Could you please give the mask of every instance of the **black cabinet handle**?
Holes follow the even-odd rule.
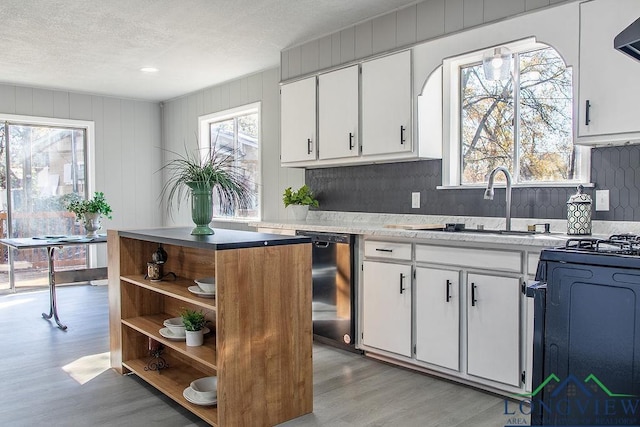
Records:
[[[400,274],[400,294],[404,294],[403,293],[405,289],[404,285],[404,281],[405,275],[401,273]]]
[[[477,301],[475,297],[476,286],[475,283],[471,283],[471,300],[472,306],[475,306]]]
[[[450,288],[451,284],[450,280],[446,280],[446,301],[447,303],[450,301],[451,297],[450,292]]]
[[[308,139],[308,143],[307,141],[308,147],[308,154],[311,154],[312,152],[312,141],[309,137]]]
[[[349,149],[352,150],[353,150],[354,146],[353,141],[353,137],[354,137],[353,133],[350,132],[349,135]]]
[[[384,252],[391,253],[393,252],[393,249],[376,248],[375,250],[380,252]]]
[[[406,129],[405,127],[401,125],[400,128],[400,143],[403,144],[406,140],[404,134],[404,133]]]
[[[591,120],[590,117],[590,111],[591,105],[589,100],[586,100],[585,105],[585,125],[589,125]]]

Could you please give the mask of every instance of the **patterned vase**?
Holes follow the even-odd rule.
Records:
[[[569,198],[567,205],[567,235],[591,235],[592,231],[591,214],[592,200],[589,195],[584,193],[584,187],[579,184],[577,193]]]

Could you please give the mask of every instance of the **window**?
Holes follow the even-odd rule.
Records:
[[[92,135],[93,123],[87,122],[16,116],[0,117],[0,235],[4,238],[26,238],[35,236],[84,234],[83,228],[76,220],[75,216],[64,208],[65,197],[74,192],[85,199],[88,192],[88,177],[84,167],[89,161],[88,142]],[[5,265],[4,271],[8,271],[7,264],[13,265],[13,276],[0,272],[0,289],[39,285],[48,286],[47,255],[43,250],[8,250],[3,246],[0,250],[0,264]],[[86,247],[64,247],[56,253],[57,265],[59,269],[79,269],[88,267],[89,253]]]
[[[504,166],[509,169],[515,184],[528,185],[563,184],[588,181],[588,148],[573,146],[573,83],[572,68],[565,65],[564,60],[554,48],[531,41],[506,46],[513,50],[512,73],[510,79],[493,81],[485,77],[481,61],[483,51],[445,61],[445,69],[449,70],[450,102],[449,114],[450,144],[456,146],[446,152],[458,166],[450,169],[448,176],[444,173],[445,185],[480,185],[487,182],[489,172],[497,166]]]
[[[201,140],[208,149],[217,153],[231,156],[236,167],[244,174],[254,191],[253,202],[248,209],[234,212],[229,215],[217,211],[217,206],[214,206],[214,217],[219,218],[243,220],[253,220],[260,219],[260,121],[260,103],[246,106],[204,116],[199,119]]]

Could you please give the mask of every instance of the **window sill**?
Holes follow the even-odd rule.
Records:
[[[247,224],[253,222],[259,222],[260,218],[255,217],[251,218],[244,218],[224,217],[213,217],[211,222],[218,222],[239,223],[243,223]]]
[[[584,186],[586,188],[594,188],[596,184],[592,183],[570,182],[572,183],[540,183],[518,184],[513,184],[511,188],[565,188],[569,187],[574,188],[580,185]],[[476,185],[443,185],[435,187],[438,190],[463,190],[484,189],[488,186],[485,184],[480,184]],[[495,183],[494,188],[505,188],[507,184],[500,182]]]

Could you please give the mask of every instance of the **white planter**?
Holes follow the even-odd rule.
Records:
[[[201,346],[203,343],[203,330],[198,330],[200,331],[186,331],[186,346],[192,346],[190,347]]]
[[[309,207],[308,205],[289,205],[288,208],[292,213],[295,220],[303,221],[307,219],[306,218],[308,213]]]
[[[84,223],[86,231],[86,237],[90,238],[94,238],[98,236],[97,232],[101,227],[101,213],[91,213],[87,212],[83,214],[84,216]]]

